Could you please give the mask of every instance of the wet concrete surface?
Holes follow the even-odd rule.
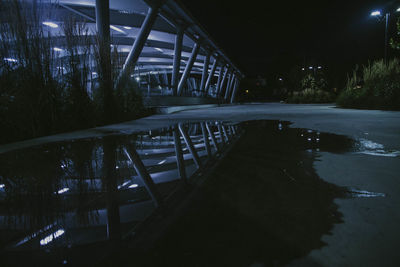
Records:
[[[318,155],[312,163],[312,176],[319,177],[323,182],[319,182],[323,189],[336,188],[328,194],[330,197],[329,201],[321,202],[332,205],[336,220],[328,220],[324,227],[316,236],[310,235],[310,240],[306,241],[304,246],[272,253],[275,258],[264,257],[263,253],[257,252],[257,247],[273,249],[274,248],[262,242],[233,249],[231,255],[245,253],[238,266],[255,266],[288,264],[292,266],[398,266],[400,262],[398,250],[400,243],[400,232],[398,228],[400,221],[400,194],[399,179],[400,167],[398,153],[400,149],[400,112],[353,110],[338,109],[328,105],[251,104],[247,105],[228,106],[201,110],[188,111],[167,115],[158,115],[123,124],[108,126],[96,129],[34,140],[0,147],[0,152],[19,147],[24,147],[43,142],[72,139],[78,136],[100,136],[109,131],[121,132],[137,130],[154,129],[181,121],[199,121],[205,119],[220,119],[238,122],[243,121],[273,119],[289,121],[293,123],[290,127],[311,129],[318,131],[344,135],[356,141],[365,140],[378,144],[374,151],[369,148],[354,150],[339,154],[326,151],[316,151]],[[385,194],[385,197],[366,197],[352,198],[348,196],[357,191],[365,191]],[[242,223],[248,226],[257,241],[260,228],[241,220],[237,225],[238,229]],[[277,247],[290,244],[290,242],[279,242],[280,238],[266,233]],[[238,214],[237,209],[231,209],[228,215],[234,221]],[[208,214],[208,209],[213,210],[213,205],[204,205],[204,211],[197,216]],[[343,191],[335,189],[344,187],[354,191],[343,195]],[[224,209],[230,201],[217,199]],[[191,261],[190,253],[181,260]],[[262,221],[268,225],[269,221],[260,214]],[[192,226],[197,223],[188,219]],[[206,192],[211,196],[216,192]],[[200,201],[200,206],[206,201]],[[189,235],[183,238],[191,239]],[[158,248],[163,248],[161,242]],[[203,231],[204,235],[209,234]]]

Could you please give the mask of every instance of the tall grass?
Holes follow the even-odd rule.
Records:
[[[2,15],[0,28],[0,143],[4,143],[67,131],[86,128],[107,123],[111,123],[134,119],[146,114],[136,82],[130,78],[118,88],[113,88],[112,84],[108,85],[108,95],[103,94],[105,88],[99,88],[98,80],[102,79],[99,45],[99,41],[95,33],[89,31],[87,25],[72,16],[63,18],[60,34],[53,36],[44,29],[42,22],[52,18],[57,7],[43,4],[36,1],[28,2],[17,0],[6,1],[0,0],[0,7]],[[115,78],[122,65],[121,56],[115,48],[110,68]],[[53,50],[56,45],[62,47],[62,51]],[[104,114],[105,110],[112,111],[111,114]],[[107,110],[103,103],[109,103]],[[108,121],[104,120],[105,115],[109,117]]]
[[[345,88],[339,96],[337,100],[337,104],[342,107],[352,108],[375,109],[381,109],[400,110],[400,61],[397,59],[392,59],[386,65],[383,60],[379,60],[362,67],[362,71],[354,70],[352,77],[349,77]]]

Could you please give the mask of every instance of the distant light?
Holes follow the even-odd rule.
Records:
[[[249,93],[249,90],[244,91],[247,93]]]
[[[283,79],[281,78],[279,78],[279,81],[283,81]]]
[[[129,30],[133,28],[128,26],[123,26],[123,28]]]
[[[5,186],[5,184],[0,184],[0,189],[4,188]]]
[[[58,230],[54,233],[48,236],[41,240],[40,241],[40,245],[44,246],[45,245],[46,245],[51,242],[55,239],[61,236],[65,233],[65,230],[64,229],[60,229]]]
[[[140,81],[140,77],[136,77],[136,79],[135,77],[136,81]]]
[[[43,21],[43,24],[52,28],[58,28],[58,25],[55,23],[49,21],[45,21],[44,23]]]
[[[167,160],[163,160],[159,162],[158,165],[161,165],[165,163],[166,161]]]
[[[18,63],[18,60],[13,58],[3,58],[3,60],[10,62],[16,63],[17,61]]]
[[[153,48],[156,50],[162,53],[164,52],[163,49],[159,48]]]
[[[396,12],[400,12],[400,7],[398,8],[397,8]]]
[[[116,27],[112,25],[110,25],[110,28],[121,33],[126,34],[126,32],[125,32],[117,27]]]
[[[312,67],[311,65],[309,68],[310,70],[314,68]]]
[[[119,189],[125,186],[131,182],[129,181],[124,182],[121,186],[120,184],[118,187],[118,189]]]
[[[305,69],[306,68],[302,68],[303,72]]]
[[[137,188],[138,186],[138,184],[133,184],[128,187],[129,188]]]
[[[318,66],[318,69],[322,69],[322,66]]]
[[[62,194],[70,190],[69,188],[64,188],[57,191],[58,194]]]
[[[312,141],[312,139],[310,138],[308,138],[308,141]]]
[[[56,47],[54,47],[53,50],[57,52],[59,52],[63,51],[63,49]]]
[[[371,12],[371,16],[381,16],[381,11],[377,11],[379,10]]]

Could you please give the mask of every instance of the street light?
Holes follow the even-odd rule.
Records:
[[[388,37],[388,29],[390,14],[388,11],[385,15],[385,35],[384,52],[384,62],[387,63],[387,55]],[[376,11],[371,12],[371,16],[374,17],[381,18],[382,16],[382,15],[381,11],[377,10],[374,10]],[[400,8],[399,8],[395,11],[400,11]]]

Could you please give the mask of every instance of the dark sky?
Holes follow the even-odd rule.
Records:
[[[361,0],[311,1],[293,1],[215,0],[187,1],[181,1],[205,28],[216,42],[227,54],[244,72],[247,76],[264,75],[276,75],[285,76],[293,67],[314,64],[322,65],[334,75],[345,77],[347,72],[353,68],[355,64],[364,64],[370,60],[383,57],[384,51],[384,22],[369,16],[371,9],[396,9],[398,1]],[[396,14],[391,17],[393,34],[395,30]]]

